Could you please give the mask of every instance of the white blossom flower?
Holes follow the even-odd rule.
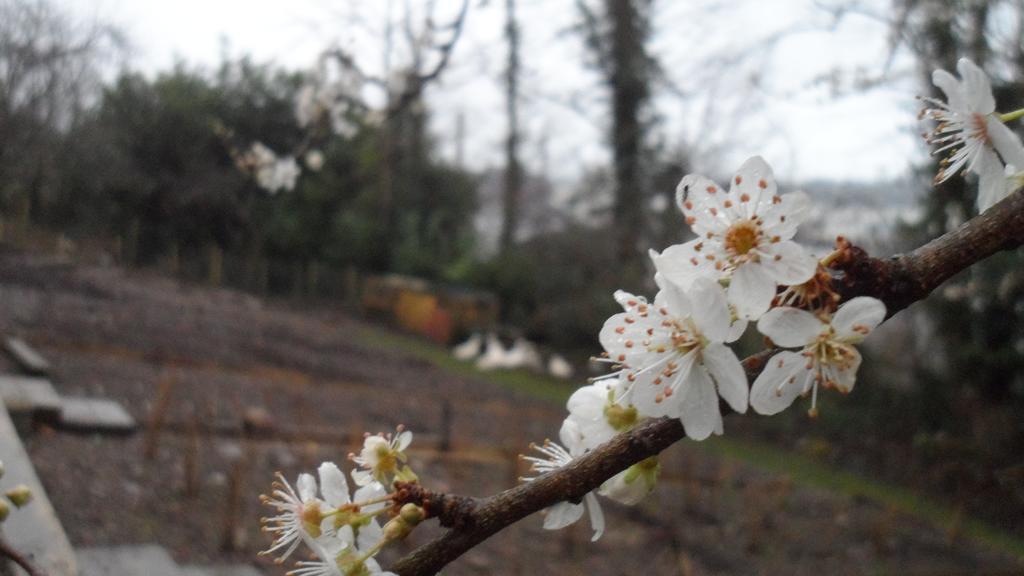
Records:
[[[600,379],[592,384],[579,388],[569,399],[567,405],[569,413],[568,418],[574,421],[580,430],[582,446],[586,449],[592,449],[606,442],[619,433],[631,429],[642,420],[638,410],[625,399],[626,388],[620,378]]]
[[[945,70],[935,70],[932,77],[933,83],[945,93],[947,102],[932,98],[923,99],[933,106],[922,113],[939,123],[927,138],[930,143],[938,146],[936,154],[948,152],[948,156],[942,160],[940,169],[935,178],[936,185],[965,169],[979,176],[978,208],[982,212],[1014,190],[1006,176],[1006,166],[1024,167],[1024,146],[1018,136],[1002,122],[995,110],[995,102],[988,77],[980,68],[968,59],[960,59],[957,66],[961,81]]]
[[[778,285],[786,286],[806,282],[815,272],[816,260],[792,239],[800,223],[807,217],[809,205],[808,197],[800,191],[779,196],[771,167],[759,155],[745,161],[733,178],[727,193],[711,180],[699,175],[686,175],[677,187],[677,201],[697,238],[685,243],[669,247],[660,254],[652,250],[651,255],[659,274],[688,290],[697,278],[706,277],[729,282],[728,300],[740,318],[756,319],[768,309]]]
[[[293,190],[301,170],[295,159],[289,156],[280,158],[268,147],[260,142],[255,142],[241,158],[239,165],[243,170],[250,171],[254,176],[258,185],[272,194],[282,190],[288,191]]]
[[[334,550],[321,547],[313,549],[319,559],[311,561],[300,561],[296,563],[296,568],[288,572],[288,576],[397,576],[392,572],[383,570],[373,557],[368,557],[351,548],[345,548]]]
[[[301,172],[301,168],[293,157],[290,156],[278,159],[272,163],[263,165],[257,168],[256,175],[257,183],[268,192],[275,193],[282,190],[287,191],[293,190]]]
[[[297,492],[282,475],[278,472],[271,496],[261,496],[261,502],[276,509],[278,515],[262,519],[264,530],[274,535],[274,540],[269,548],[259,554],[267,555],[284,550],[277,561],[282,562],[292,554],[302,541],[311,546],[317,546],[316,540],[322,535],[321,526],[327,504],[317,497],[317,481],[309,474],[300,474],[296,483]]]
[[[358,456],[351,454],[350,458],[364,470],[352,470],[352,478],[359,486],[365,486],[375,481],[389,487],[395,479],[410,481],[415,480],[415,476],[409,468],[403,464],[407,461],[407,456],[403,451],[410,445],[413,436],[412,432],[399,425],[394,435],[388,434],[367,435],[364,441],[363,448]]]
[[[605,482],[598,491],[601,495],[626,505],[635,505],[645,498],[654,488],[660,472],[660,463],[657,456],[651,456],[631,466]]]
[[[857,297],[841,305],[833,316],[817,316],[805,310],[786,307],[775,308],[766,313],[758,323],[758,330],[770,338],[777,345],[783,347],[802,347],[801,352],[783,351],[772,357],[752,386],[750,404],[760,414],[773,415],[787,408],[797,396],[812,393],[811,415],[816,415],[816,402],[819,385],[834,388],[845,394],[853,389],[857,370],[861,362],[861,356],[855,347],[884,319],[886,312],[885,306],[880,300],[869,297]]]
[[[332,513],[326,514],[322,524],[323,535],[309,546],[319,559],[312,561],[299,561],[296,569],[288,573],[297,576],[367,576],[375,574],[386,574],[372,557],[380,549],[384,539],[383,531],[373,516],[387,505],[382,500],[386,492],[381,484],[373,482],[358,489],[350,500],[345,477],[333,463],[323,463],[319,470],[323,495],[326,500],[334,509]],[[360,505],[365,502],[373,503]]]
[[[746,374],[738,358],[725,344],[731,336],[731,318],[724,291],[718,283],[705,277],[693,282],[688,294],[672,282],[664,282],[652,306],[643,299],[621,291],[615,295],[626,311],[610,318],[605,322],[599,337],[611,360],[623,366],[620,376],[628,382],[630,400],[643,416],[670,416],[680,419],[688,436],[696,440],[703,440],[713,433],[722,433],[722,421],[718,400],[719,395],[737,412],[742,413],[747,410],[748,394]]]
[[[321,170],[325,162],[324,154],[319,150],[314,149],[309,151],[305,154],[304,160],[307,167],[312,171],[317,172]]]
[[[326,537],[336,538],[344,548],[351,545],[362,551],[370,549],[383,539],[382,528],[372,516],[385,508],[387,492],[383,485],[375,481],[361,487],[350,497],[348,484],[342,471],[333,463],[325,462],[318,468],[322,497],[331,510],[325,512],[321,527],[321,533]]]
[[[524,456],[523,459],[532,463],[531,470],[540,474],[553,471],[563,467],[585,453],[582,434],[577,423],[567,418],[560,429],[560,439],[564,447],[547,439],[541,446],[530,445],[543,456]],[[592,542],[597,540],[604,534],[605,522],[603,511],[595,494],[591,492],[584,495],[582,503],[562,502],[548,508],[543,525],[545,529],[552,530],[560,529],[575,523],[583,516],[584,506],[589,514],[591,527],[594,531]],[[532,481],[537,477],[523,477],[524,481]]]

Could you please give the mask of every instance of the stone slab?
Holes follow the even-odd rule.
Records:
[[[12,511],[2,528],[4,538],[17,550],[31,559],[34,564],[50,575],[75,576],[79,574],[74,552],[18,435],[6,409],[0,405],[0,458],[6,470],[0,484],[4,487],[26,484],[33,492],[33,501],[26,506]],[[13,568],[13,573],[20,576],[25,573],[18,568]]]
[[[78,548],[77,553],[81,576],[180,576],[179,568],[171,556],[163,547],[153,544],[129,545]]]
[[[42,378],[5,374],[0,374],[0,397],[11,415],[30,414],[37,419],[47,421],[56,421],[59,417],[62,406],[61,399],[48,379]]]
[[[4,349],[8,354],[25,372],[35,375],[44,375],[48,374],[50,370],[50,366],[49,362],[26,342],[17,337],[7,337],[4,342]]]
[[[59,423],[61,429],[89,432],[130,433],[136,429],[137,425],[135,420],[120,403],[110,399],[65,397],[61,401],[61,413]]]

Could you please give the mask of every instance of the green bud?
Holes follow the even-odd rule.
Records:
[[[403,466],[399,472],[395,475],[395,481],[408,482],[418,482],[418,476],[413,472],[409,466]]]
[[[26,505],[31,501],[33,496],[30,488],[24,484],[20,484],[7,491],[5,495],[16,507],[20,508]]]
[[[4,501],[0,499],[0,522],[3,522],[9,516],[10,512],[10,506]]]
[[[412,503],[406,503],[400,510],[399,516],[408,524],[411,526],[416,526],[424,520],[426,516],[425,510],[421,507]]]
[[[400,515],[387,522],[383,528],[384,541],[390,542],[404,539],[412,530],[414,526],[408,522]]]

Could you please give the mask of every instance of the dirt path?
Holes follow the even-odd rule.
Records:
[[[179,561],[200,562],[227,559],[258,562],[254,553],[268,543],[258,529],[258,493],[266,491],[275,469],[291,477],[325,459],[343,460],[363,430],[388,430],[401,421],[419,435],[412,465],[432,487],[482,495],[510,486],[518,474],[513,456],[531,441],[555,435],[562,416],[560,407],[515,394],[479,379],[456,376],[397,351],[366,348],[358,338],[366,325],[340,312],[324,308],[301,311],[234,292],[189,286],[161,277],[109,268],[71,266],[10,252],[0,254],[0,328],[30,340],[54,365],[54,384],[62,394],[101,395],[119,399],[140,422],[150,422],[163,388],[168,399],[155,455],[146,459],[146,432],[125,438],[75,435],[44,430],[29,439],[30,453],[73,542],[79,545],[156,542],[170,548]],[[995,573],[1021,567],[1014,560],[949,536],[919,520],[870,502],[799,487],[784,477],[767,474],[684,444],[665,453],[665,479],[654,497],[635,509],[609,505],[609,530],[600,542],[591,545],[587,528],[581,525],[560,533],[543,532],[538,518],[528,519],[472,552],[446,574],[734,574]],[[440,454],[434,448],[446,432],[449,427],[453,452]],[[446,402],[451,412],[450,427],[443,426]],[[264,561],[268,575],[285,571]],[[430,534],[417,535],[410,547]]]

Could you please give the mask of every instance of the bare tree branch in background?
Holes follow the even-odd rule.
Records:
[[[516,0],[506,0],[506,13],[505,34],[508,52],[505,76],[507,128],[505,147],[506,164],[504,177],[503,206],[503,217],[500,244],[501,250],[506,251],[514,244],[519,216],[523,182],[523,172],[519,156],[519,113],[520,37],[519,26],[516,19]]]
[[[57,10],[47,0],[0,0],[0,174],[6,174],[0,181],[0,191],[8,202],[13,195],[27,215],[35,212],[43,200],[57,149],[54,139],[57,134],[68,129],[83,111],[99,95],[103,64],[111,57],[120,54],[125,46],[124,36],[116,28],[100,23],[80,25]],[[29,182],[28,190],[12,182]]]

